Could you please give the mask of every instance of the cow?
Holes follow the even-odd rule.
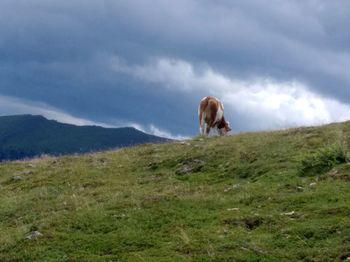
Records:
[[[198,111],[200,127],[200,133],[203,135],[209,135],[210,129],[215,127],[220,136],[228,134],[226,133],[232,130],[229,125],[229,122],[225,121],[224,114],[224,108],[222,103],[216,97],[207,96],[202,99],[199,106]]]

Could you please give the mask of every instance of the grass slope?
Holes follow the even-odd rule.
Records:
[[[350,255],[350,165],[339,154],[344,156],[349,148],[350,122],[317,127],[293,129],[284,131],[240,134],[232,136],[205,139],[199,138],[179,143],[148,145],[89,155],[41,159],[19,162],[4,162],[0,166],[0,261],[330,261],[347,259]],[[33,231],[39,231],[42,236],[25,239]]]

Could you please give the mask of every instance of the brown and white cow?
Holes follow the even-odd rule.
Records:
[[[200,133],[203,135],[208,135],[211,128],[216,128],[216,129],[220,135],[224,135],[232,129],[229,126],[229,122],[225,121],[224,114],[224,108],[222,103],[215,97],[207,96],[202,99],[199,106],[198,110],[200,126]]]

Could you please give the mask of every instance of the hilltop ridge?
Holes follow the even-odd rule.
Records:
[[[17,115],[13,116],[0,116],[0,160],[10,160],[35,157],[43,154],[56,155],[61,155],[79,153],[84,153],[147,143],[157,143],[169,141],[168,139],[155,136],[144,133],[132,127],[114,128],[106,128],[98,126],[77,126],[58,122],[54,120],[49,120],[39,115]]]

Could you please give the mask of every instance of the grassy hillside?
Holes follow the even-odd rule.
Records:
[[[95,126],[78,126],[61,123],[53,120],[49,120],[41,116],[27,115],[17,115],[13,116],[0,116],[0,160],[13,159],[22,159],[26,157],[31,157],[44,154],[57,155],[90,152],[122,147],[138,144],[149,143],[164,142],[169,140],[147,134],[133,128],[106,128]]]
[[[8,162],[0,164],[0,261],[325,261],[346,260],[350,255],[350,165],[347,161],[349,148],[350,122],[319,127],[292,129],[284,131],[240,134],[228,137],[198,138],[188,141],[157,145],[145,145],[121,150],[82,156],[38,159],[25,162]]]

